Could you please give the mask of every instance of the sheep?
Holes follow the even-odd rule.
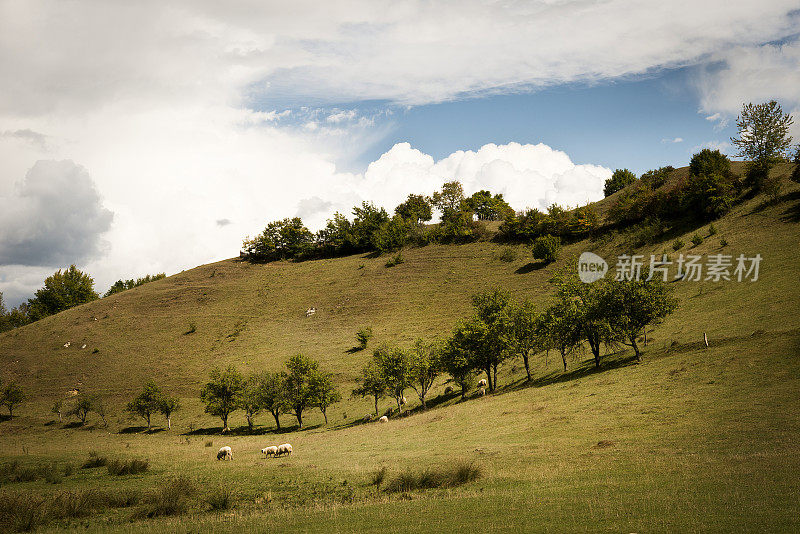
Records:
[[[479,388],[481,387],[485,388],[487,386],[487,382],[485,378],[483,379],[482,379],[478,382],[478,386]]]
[[[379,423],[388,423],[388,418],[386,415],[379,417]]]
[[[69,348],[71,344],[71,342],[67,341],[69,342],[67,342],[62,346],[65,348]]]
[[[275,456],[289,455],[293,452],[292,445],[288,443],[278,445],[277,450]]]
[[[233,458],[232,454],[232,450],[230,446],[224,446],[219,449],[217,456],[217,460],[232,460]]]
[[[269,446],[262,449],[261,448],[261,453],[264,454],[265,458],[269,456],[274,456],[276,455],[278,451],[278,447],[276,446]]]
[[[81,347],[81,349],[85,349],[87,346],[87,344],[83,344]]]

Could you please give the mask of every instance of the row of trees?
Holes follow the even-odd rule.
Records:
[[[445,341],[419,341],[407,349],[386,342],[374,350],[372,358],[362,370],[358,385],[353,391],[353,396],[372,397],[377,415],[379,399],[388,396],[396,401],[398,412],[402,411],[405,391],[410,388],[416,392],[424,409],[426,405],[426,396],[437,376],[447,373],[464,398],[476,374],[484,374],[490,392],[497,388],[497,370],[507,360],[522,359],[528,380],[532,379],[531,363],[534,356],[554,350],[560,354],[566,372],[568,355],[588,345],[597,367],[601,364],[601,348],[627,345],[633,348],[637,360],[641,360],[641,351],[637,341],[647,326],[657,323],[674,311],[677,304],[669,287],[659,279],[623,280],[604,279],[590,284],[583,283],[573,274],[563,270],[552,281],[556,288],[556,301],[540,313],[531,301],[516,302],[509,291],[497,290],[473,296],[473,315],[459,322]]]
[[[3,296],[0,292],[0,332],[6,331],[22,326],[81,304],[97,300],[101,296],[94,290],[94,280],[90,275],[81,271],[74,264],[64,270],[59,269],[52,275],[45,279],[43,287],[36,291],[34,297],[12,309],[8,311],[3,302]],[[118,280],[103,296],[107,296],[157,280],[165,278],[165,272],[154,275],[150,275],[134,280]]]
[[[430,197],[412,194],[402,203],[396,207],[393,216],[368,201],[352,209],[353,220],[338,212],[327,222],[326,226],[315,234],[306,228],[301,219],[297,217],[270,222],[261,234],[243,241],[242,256],[255,261],[269,261],[285,259],[301,259],[320,256],[333,256],[361,252],[377,251],[384,252],[394,251],[410,244],[423,245],[433,241],[446,242],[470,240],[480,233],[482,226],[474,220],[498,220],[511,216],[513,211],[500,194],[493,195],[488,191],[479,191],[469,197],[465,197],[461,183],[455,181],[446,183]],[[423,224],[432,219],[434,207],[441,213],[441,223],[435,227],[428,228]]]
[[[303,415],[308,409],[319,408],[327,424],[327,411],[330,406],[341,400],[341,396],[334,386],[332,375],[321,370],[318,362],[299,354],[288,359],[285,365],[286,370],[281,372],[272,372],[264,371],[244,376],[232,366],[224,370],[216,368],[212,370],[209,382],[203,386],[200,397],[205,406],[205,412],[220,418],[223,424],[223,431],[229,431],[228,421],[231,414],[238,410],[243,410],[249,429],[253,428],[255,416],[264,411],[269,412],[274,418],[276,426],[280,430],[280,414],[292,414],[302,429]]]

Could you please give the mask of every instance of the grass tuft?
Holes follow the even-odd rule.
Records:
[[[434,468],[428,468],[420,472],[415,472],[409,468],[394,477],[387,483],[385,491],[390,493],[405,492],[423,489],[446,488],[459,486],[478,479],[482,473],[481,469],[476,463],[463,461],[449,466]]]
[[[234,503],[234,498],[233,491],[230,487],[221,485],[217,489],[206,496],[206,501],[212,510],[218,511],[230,509]]]
[[[142,473],[148,470],[149,464],[147,460],[132,459],[126,461],[114,460],[108,463],[107,467],[109,475],[122,476]]]
[[[96,451],[89,451],[89,457],[84,463],[81,467],[84,469],[88,469],[106,466],[108,463],[107,457],[100,457]]]
[[[185,513],[189,507],[191,499],[197,492],[197,488],[195,482],[190,478],[183,476],[179,476],[163,486],[150,496],[134,515],[134,518],[147,518],[178,515]]]

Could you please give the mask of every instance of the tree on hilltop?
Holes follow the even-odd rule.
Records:
[[[739,149],[737,156],[746,158],[750,162],[748,166],[748,179],[757,189],[761,189],[768,177],[769,172],[772,167],[787,156],[791,146],[792,137],[788,134],[794,120],[789,113],[784,114],[782,108],[774,99],[766,103],[758,104],[747,103],[743,105],[741,113],[736,120],[740,136],[731,138],[731,142]]]

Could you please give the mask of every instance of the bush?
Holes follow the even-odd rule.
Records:
[[[718,150],[704,149],[693,155],[690,162],[690,174],[697,176],[717,174],[727,177],[730,173],[730,160]]]
[[[684,241],[679,238],[673,242],[672,246],[673,250],[677,251],[681,249],[685,245]]]
[[[59,484],[63,482],[63,477],[62,473],[58,468],[56,464],[52,464],[49,468],[44,470],[44,478],[47,483],[54,484]]]
[[[404,260],[402,256],[402,252],[399,252],[389,260],[386,262],[385,267],[389,268],[404,263]]]
[[[439,468],[429,468],[417,473],[410,470],[405,470],[393,478],[387,483],[385,491],[390,493],[399,492],[406,492],[421,489],[446,488],[459,486],[475,480],[481,476],[482,472],[479,466],[471,462],[460,462],[450,466]]]
[[[604,193],[605,197],[607,197],[622,189],[636,180],[636,175],[627,169],[616,169],[612,175],[612,177],[605,182]]]
[[[641,175],[640,180],[652,189],[656,189],[665,184],[669,176],[669,174],[675,170],[671,165],[666,167],[662,167],[658,169],[648,171]]]
[[[369,341],[373,336],[372,328],[367,327],[359,330],[356,334],[356,339],[359,347],[362,351],[366,348]]]
[[[703,238],[697,233],[695,233],[692,238],[691,240],[694,246],[698,246],[703,243]]]
[[[144,504],[134,515],[135,518],[169,516],[182,514],[189,508],[190,500],[197,492],[195,482],[185,476],[181,476],[172,480],[168,483],[160,487],[157,491],[150,495]]]
[[[499,260],[508,263],[516,261],[517,256],[516,252],[513,248],[509,247],[505,247],[498,257]]]
[[[716,173],[711,175],[690,176],[686,183],[682,192],[681,205],[683,210],[689,214],[699,218],[712,219],[720,217],[729,211],[732,206],[736,196],[736,187],[731,178]]]
[[[376,487],[377,490],[380,490],[381,485],[385,479],[387,472],[387,468],[384,466],[372,473],[370,480],[370,484]]]
[[[718,233],[718,231],[714,225],[713,223],[709,225],[708,231],[708,235],[711,236],[712,236]]]
[[[122,476],[142,473],[148,470],[149,464],[147,460],[132,459],[126,461],[114,460],[108,463],[107,469],[110,475],[118,476]]]
[[[96,468],[105,466],[109,463],[107,457],[103,457],[99,456],[97,452],[91,451],[88,458],[81,467],[84,469]]]
[[[720,243],[721,246],[724,247],[728,245],[729,244],[725,237],[722,237]]]
[[[207,495],[206,500],[211,509],[216,511],[229,509],[233,506],[234,500],[233,491],[230,487],[224,486],[219,486],[216,490]]]
[[[559,237],[550,235],[548,235],[537,238],[532,245],[532,254],[534,258],[544,261],[546,263],[551,263],[557,259],[561,248],[561,241]]]

